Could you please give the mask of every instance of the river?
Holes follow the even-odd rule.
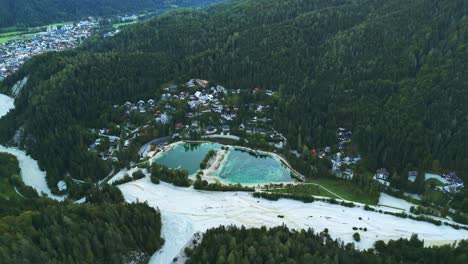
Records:
[[[21,171],[20,173],[24,183],[29,186],[33,187],[39,194],[43,193],[52,198],[58,200],[62,200],[65,198],[59,196],[53,195],[47,185],[46,178],[46,173],[39,168],[38,162],[24,152],[24,151],[17,148],[0,145],[0,152],[8,153],[15,156],[18,160]],[[14,99],[3,94],[0,94],[0,118],[7,114],[10,110],[14,108]]]

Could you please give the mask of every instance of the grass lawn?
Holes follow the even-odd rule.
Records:
[[[121,27],[133,24],[139,22],[137,21],[133,21],[131,22],[127,22],[117,23],[112,25],[113,28],[117,29]]]
[[[18,35],[23,33],[23,31],[14,31],[12,32],[0,33],[0,37],[8,37]]]
[[[37,32],[45,30],[45,28],[53,26],[61,26],[67,23],[55,23],[51,24],[42,26],[27,28],[21,28],[22,32],[21,30],[15,27],[9,28],[1,28],[0,30],[4,33],[0,33],[0,44],[4,44],[11,40],[24,39],[34,36]]]
[[[0,44],[4,44],[12,40],[25,39],[29,38],[35,35],[36,34],[32,33],[24,34],[24,32],[10,32],[8,33],[4,33],[0,34]]]
[[[430,178],[425,181],[428,185],[429,184],[433,183],[435,187],[436,186],[444,186],[444,184],[440,181],[434,178]]]
[[[340,198],[335,195],[318,186],[308,184],[310,185],[294,185],[294,186],[277,189],[271,190],[271,192],[289,194],[295,194],[310,195],[327,197],[334,198]]]
[[[358,187],[345,180],[323,179],[308,179],[306,183],[313,183],[318,184],[324,187],[342,197],[347,200],[353,201],[366,204],[373,205],[377,205],[379,197],[372,197],[367,193],[363,191]]]

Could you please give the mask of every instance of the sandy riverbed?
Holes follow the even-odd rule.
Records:
[[[289,227],[295,229],[312,228],[318,231],[328,228],[332,237],[341,239],[345,242],[352,242],[353,227],[367,227],[367,232],[360,231],[362,241],[355,245],[362,249],[372,247],[374,241],[396,239],[403,237],[410,237],[413,233],[417,234],[429,244],[449,243],[461,239],[468,239],[468,230],[456,230],[447,226],[438,226],[425,222],[420,222],[372,212],[365,211],[361,208],[350,208],[319,202],[307,204],[297,201],[282,199],[276,202],[253,198],[250,193],[236,192],[216,192],[198,191],[191,188],[180,188],[164,183],[157,185],[151,183],[147,177],[140,180],[119,186],[122,191],[127,202],[147,201],[149,205],[155,208],[160,208],[163,218],[163,232],[165,239],[173,241],[154,254],[151,263],[168,263],[183,250],[184,245],[190,240],[195,232],[203,232],[210,228],[216,227],[220,225],[243,225],[247,227],[274,226],[285,224]],[[168,232],[166,228],[173,230],[183,230],[183,232]],[[184,221],[174,221],[174,217]],[[284,219],[277,216],[283,215]]]

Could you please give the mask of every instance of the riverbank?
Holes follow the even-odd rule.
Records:
[[[22,150],[12,147],[8,147],[0,145],[0,152],[8,153],[15,156],[18,160],[20,168],[20,175],[22,179],[25,184],[32,187],[40,194],[44,193],[49,197],[56,200],[64,200],[65,197],[61,196],[54,195],[49,188],[46,181],[46,172],[42,171],[39,167],[38,162],[28,155]],[[14,108],[14,99],[3,94],[0,94],[0,118],[5,115]]]
[[[232,192],[226,193],[194,190],[193,188],[180,188],[164,183],[158,185],[152,184],[148,178],[139,180],[119,186],[127,202],[147,202],[150,206],[161,209],[163,217],[166,212],[175,216],[180,216],[186,220],[180,223],[180,229],[185,230],[182,234],[176,232],[171,235],[178,240],[186,240],[178,248],[174,246],[168,247],[164,246],[161,250],[168,259],[172,260],[192,238],[195,232],[204,232],[208,229],[222,225],[233,225],[249,227],[259,227],[264,226],[271,227],[284,224],[293,229],[303,229],[312,228],[319,232],[327,228],[332,238],[339,238],[346,243],[354,241],[352,235],[356,232],[353,227],[367,228],[367,232],[361,232],[361,242],[355,243],[357,248],[364,249],[372,247],[375,241],[397,239],[401,237],[408,238],[414,233],[418,234],[420,239],[424,240],[427,245],[438,243],[450,243],[460,239],[468,239],[468,230],[457,230],[445,225],[437,226],[430,223],[414,221],[410,219],[397,217],[363,210],[362,208],[350,208],[322,202],[307,203],[286,199],[281,199],[277,201],[269,201],[252,197],[251,193],[239,192]],[[166,263],[159,260],[158,255],[154,255],[151,263]],[[192,226],[192,232],[186,232],[184,224]],[[173,226],[169,227],[166,224],[166,228],[179,229]],[[172,221],[175,225],[179,225],[179,221]],[[170,237],[165,237],[167,241]]]

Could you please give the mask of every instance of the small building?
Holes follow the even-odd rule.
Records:
[[[212,134],[216,133],[217,129],[213,126],[211,125],[207,127],[206,134]]]
[[[385,168],[381,168],[377,170],[375,176],[376,179],[387,181],[389,178],[390,174]]]
[[[388,186],[390,185],[389,178],[390,174],[385,168],[381,168],[377,170],[375,175],[374,175],[373,179],[386,186]]]
[[[224,133],[229,133],[230,131],[230,126],[228,125],[223,125],[222,129]]]
[[[354,172],[350,169],[349,168],[345,170],[342,174],[342,178],[348,179],[352,179],[354,175]]]
[[[419,173],[417,172],[419,171],[409,171],[408,174],[408,181],[409,181],[414,183]]]
[[[57,183],[57,187],[59,190],[60,191],[65,191],[67,189],[67,185],[65,181],[62,180]]]

